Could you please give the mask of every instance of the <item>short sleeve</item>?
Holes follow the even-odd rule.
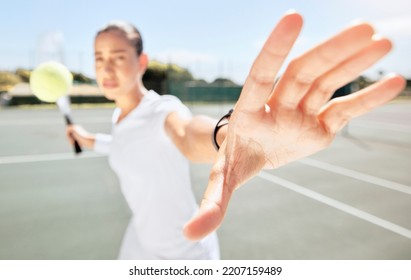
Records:
[[[156,111],[162,113],[164,117],[173,112],[177,112],[179,113],[181,117],[190,119],[192,118],[192,114],[190,110],[176,97],[171,95],[165,95],[161,96],[161,102],[159,102],[155,108]]]

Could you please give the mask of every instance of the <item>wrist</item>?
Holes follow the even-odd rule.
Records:
[[[228,123],[226,124],[220,128],[217,132],[216,139],[217,145],[220,147],[222,143],[223,143],[225,139],[227,134],[228,124]]]
[[[233,111],[233,109],[231,109],[227,114],[220,118],[215,127],[212,140],[215,148],[218,151],[220,147],[220,145],[224,140],[226,136],[228,122],[230,118]]]
[[[108,154],[110,150],[110,146],[112,141],[112,136],[108,134],[96,133],[98,134],[94,134],[93,144],[93,149],[94,151],[103,153]]]

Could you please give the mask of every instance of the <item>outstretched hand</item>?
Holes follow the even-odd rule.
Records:
[[[404,79],[398,75],[390,75],[378,82],[351,95],[329,101],[335,90],[350,82],[391,50],[391,41],[375,35],[372,26],[366,23],[357,24],[349,27],[331,38],[291,61],[281,77],[275,82],[278,72],[300,32],[302,25],[302,17],[296,13],[288,13],[281,19],[268,38],[251,69],[229,123],[226,138],[220,148],[217,160],[211,171],[208,186],[198,213],[185,225],[184,232],[187,238],[195,240],[203,237],[216,229],[222,222],[230,199],[235,189],[258,173],[263,168],[275,168],[310,155],[328,146],[334,138],[337,132],[353,118],[363,114],[389,101],[401,92],[405,85]]]

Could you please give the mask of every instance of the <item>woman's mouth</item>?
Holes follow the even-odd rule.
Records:
[[[110,80],[104,80],[103,83],[103,87],[106,89],[112,89],[118,87],[118,83],[116,81]]]

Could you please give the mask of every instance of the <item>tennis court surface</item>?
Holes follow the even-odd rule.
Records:
[[[274,170],[264,171],[240,188],[234,195],[224,222],[218,231],[222,259],[411,259],[411,102],[401,101],[392,103],[354,121],[338,135],[331,147],[313,156]],[[115,259],[130,213],[121,194],[117,179],[109,167],[106,157],[88,151],[76,158],[64,136],[64,122],[57,109],[53,108],[3,108],[0,112],[0,259]],[[112,108],[90,108],[78,107],[73,110],[73,119],[91,132],[110,132]],[[192,181],[196,196],[199,201],[207,183],[210,164],[192,164]],[[231,107],[227,105],[189,105],[193,112],[219,117]]]

